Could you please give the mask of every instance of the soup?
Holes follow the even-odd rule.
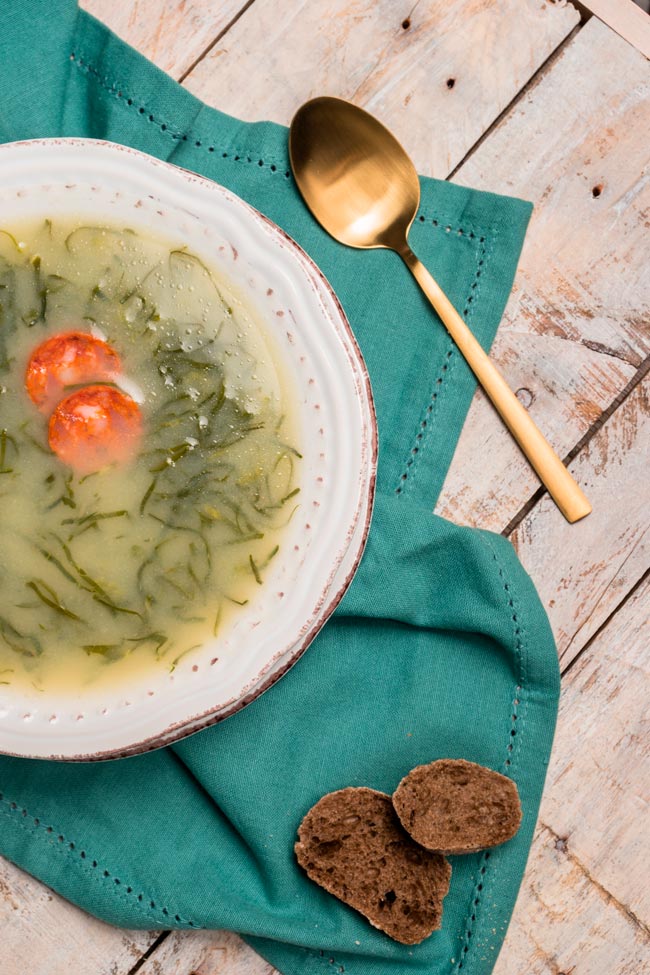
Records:
[[[0,685],[73,691],[103,681],[126,681],[151,667],[173,669],[182,658],[221,632],[261,589],[282,544],[282,533],[298,503],[300,455],[296,437],[296,400],[269,335],[233,287],[192,252],[128,229],[48,220],[0,229]]]

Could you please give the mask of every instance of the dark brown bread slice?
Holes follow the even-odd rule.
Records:
[[[400,783],[393,796],[393,804],[403,826],[416,841],[429,850],[447,854],[459,854],[472,852],[500,844],[514,836],[520,825],[522,813],[517,789],[514,782],[501,774],[477,764],[462,760],[448,759],[416,767]]]
[[[403,944],[417,944],[441,926],[442,902],[449,888],[451,869],[444,857],[428,852],[416,844],[403,829],[395,813],[390,796],[372,789],[350,787],[326,795],[314,805],[304,818],[298,830],[299,841],[295,846],[296,857],[311,879],[365,916],[371,924]]]

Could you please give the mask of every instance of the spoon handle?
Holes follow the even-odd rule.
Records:
[[[564,516],[571,524],[590,514],[592,507],[583,492],[514,394],[466,324],[435,280],[413,252],[406,246],[399,253],[443,322],[458,348],[501,417]]]

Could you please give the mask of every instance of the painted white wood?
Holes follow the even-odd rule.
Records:
[[[133,0],[109,3],[104,0],[81,0],[81,6],[103,22],[121,37],[160,67],[179,80],[248,3],[244,0],[219,0],[218,4],[210,0]]]
[[[571,465],[572,472],[592,500],[593,513],[573,527],[568,525],[547,496],[536,505],[513,534],[512,540],[525,567],[534,580],[549,614],[563,668],[576,656],[650,566],[650,493],[649,489],[650,399],[650,374],[632,393],[582,451]]]
[[[495,975],[644,975],[650,968],[650,886],[647,881],[648,856],[647,837],[650,827],[650,729],[646,705],[650,694],[650,662],[647,651],[650,640],[650,580],[645,581],[606,627],[565,677],[556,740],[536,835],[524,881]]]
[[[562,851],[561,842],[549,831],[541,829],[533,842],[526,877],[505,942],[500,953],[493,975],[647,975],[649,959],[647,935],[612,902],[607,893],[585,873],[580,863]]]
[[[147,960],[139,971],[138,975],[187,975],[192,972],[196,975],[273,975],[277,971],[259,956],[236,935],[228,932],[173,932]]]
[[[298,106],[312,96],[327,94],[350,99],[377,115],[404,143],[421,172],[444,178],[575,26],[580,18],[573,5],[534,0],[426,0],[418,3],[390,0],[297,0],[289,5],[279,0],[257,0],[189,76],[185,85],[207,102],[246,119],[268,118],[287,125]]]
[[[648,9],[647,3],[638,5],[632,0],[581,0],[584,6],[643,54],[646,58],[650,58],[650,18],[647,13]]]
[[[455,178],[466,185],[534,200],[535,207],[512,294],[494,346],[493,356],[561,457],[566,455],[619,396],[650,353],[650,275],[648,271],[648,217],[650,205],[650,64],[633,48],[594,18],[571,40],[551,68],[468,159]],[[453,520],[501,530],[540,486],[537,478],[480,392],[468,416],[437,510]]]
[[[563,840],[566,849],[622,906],[650,931],[650,885],[647,881],[650,825],[650,656],[650,578],[645,580],[570,670],[565,681],[549,789],[542,806],[540,820]]]
[[[0,857],[0,972],[4,975],[126,975],[156,938],[154,933],[122,930],[100,922],[66,901],[13,865]]]

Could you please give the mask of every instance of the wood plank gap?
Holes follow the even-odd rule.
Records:
[[[524,97],[537,85],[553,66],[583,27],[585,23],[581,22],[574,27],[540,66],[526,83],[469,149],[445,179],[452,181],[456,174]]]
[[[138,972],[148,959],[164,942],[170,935],[171,931],[167,930],[160,933],[160,934],[146,951],[141,956],[136,962],[132,968],[130,968],[126,975],[134,975]]]
[[[642,362],[628,383],[605,409],[563,459],[563,463],[568,466],[587,444],[599,431],[622,404],[636,387],[650,373],[650,355]],[[543,496],[546,492],[546,488],[541,484],[511,520],[501,533],[505,537],[509,537]]]
[[[594,642],[611,622],[616,614],[620,612],[625,606],[629,600],[633,598],[636,592],[647,582],[650,577],[650,568],[648,568],[637,581],[626,593],[620,601],[578,652],[561,671],[562,679],[567,675],[580,658],[588,651]]]
[[[554,842],[556,848],[564,854],[578,869],[589,883],[594,887],[605,902],[612,905],[622,914],[650,941],[650,929],[630,908],[623,904],[595,878],[586,866],[568,847],[568,838],[559,836],[554,830],[540,819],[538,823],[538,829],[547,832]]]
[[[211,42],[181,75],[178,79],[179,84],[183,84],[185,80],[196,68],[210,52],[214,47],[251,7],[255,0],[248,0],[237,13],[215,37]]]
[[[586,7],[582,0],[571,0],[572,5],[579,13],[583,24],[587,22],[593,15],[591,11]]]

